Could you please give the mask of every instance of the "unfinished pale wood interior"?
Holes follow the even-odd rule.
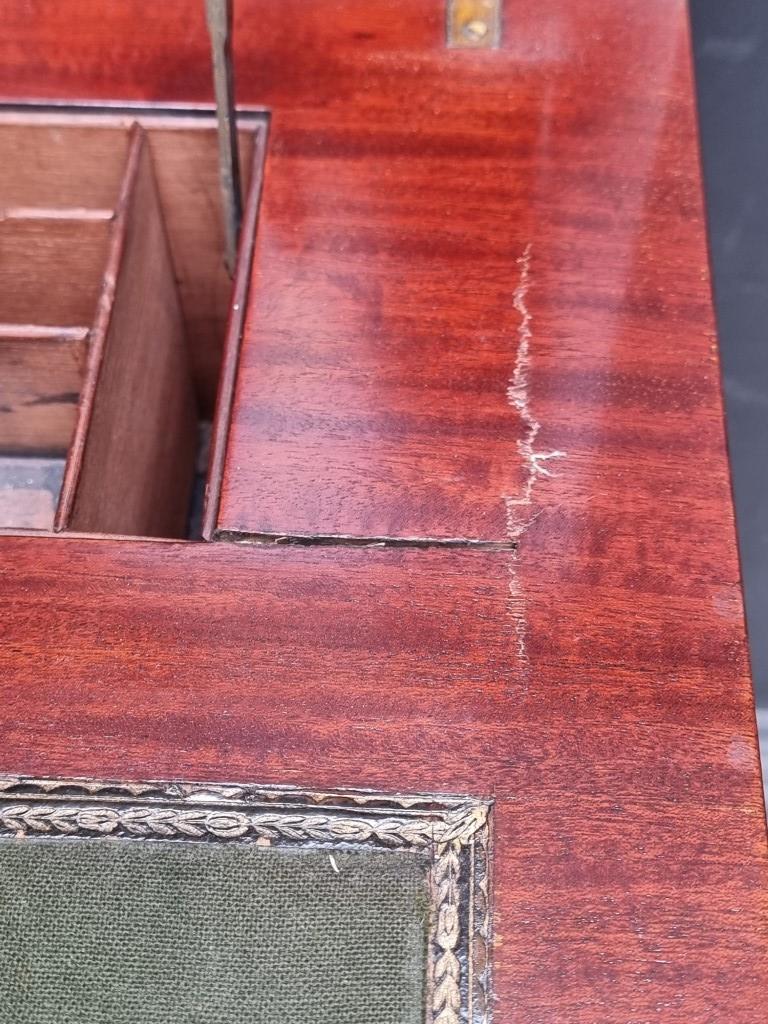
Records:
[[[209,115],[128,113],[0,111],[0,510],[0,527],[154,536],[187,536],[199,423],[212,419],[233,285],[225,269],[215,119]],[[241,162],[247,190],[259,121],[250,118],[240,130]]]

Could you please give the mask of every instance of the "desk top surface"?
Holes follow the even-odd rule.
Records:
[[[257,1],[236,7],[239,99],[271,110],[270,137],[252,280],[213,544],[1,537],[2,613],[0,771],[126,777],[252,778],[265,782],[462,792],[494,797],[497,1022],[754,1022],[763,1016],[768,942],[765,826],[712,316],[685,3],[661,0],[507,3],[500,51],[446,50],[443,2]],[[72,1],[48,5],[6,4],[0,51],[0,94],[16,97],[208,102],[211,93],[203,16],[179,0],[144,7],[140,30],[134,5]],[[267,534],[313,541],[308,548],[249,543]],[[407,549],[352,547],[349,540],[405,543]]]

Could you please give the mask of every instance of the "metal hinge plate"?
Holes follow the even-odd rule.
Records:
[[[502,0],[448,0],[447,17],[447,46],[454,48],[468,48],[481,49],[498,48],[501,40],[501,8]]]

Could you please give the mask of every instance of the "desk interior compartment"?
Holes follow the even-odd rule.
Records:
[[[149,112],[117,113],[0,110],[0,529],[169,537],[188,537],[199,442],[215,406],[233,286],[225,266],[215,119],[212,115],[177,117]],[[248,123],[239,132],[241,159],[247,188],[259,124]]]

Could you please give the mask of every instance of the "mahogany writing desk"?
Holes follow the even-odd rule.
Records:
[[[60,515],[55,529],[11,529],[1,538],[0,769],[5,775],[3,836],[147,838],[207,850],[281,849],[287,841],[342,857],[391,850],[427,856],[426,953],[407,1006],[437,1022],[753,1024],[765,1018],[768,881],[764,817],[708,276],[686,7],[676,0],[554,0],[502,6],[498,41],[491,6],[479,4],[463,41],[444,0],[244,0],[235,8],[238,98],[257,120],[265,158],[252,164],[253,248],[243,247],[226,331],[220,310],[216,345],[190,349],[197,415],[211,415],[211,389],[219,386],[200,540],[167,527],[84,530]],[[1,12],[0,89],[8,103],[47,102],[68,108],[34,116],[70,116],[71,103],[119,104],[126,131],[147,107],[211,102],[203,10],[178,0],[155,5],[78,0],[30,5],[12,0]],[[401,1024],[405,1009],[372,1010],[363,997],[356,1024]],[[185,292],[167,207],[164,216],[184,319]],[[417,871],[406,885],[415,922],[421,883]],[[140,478],[177,496],[164,471]],[[160,193],[164,166],[150,138]],[[155,432],[181,436],[162,416]]]

